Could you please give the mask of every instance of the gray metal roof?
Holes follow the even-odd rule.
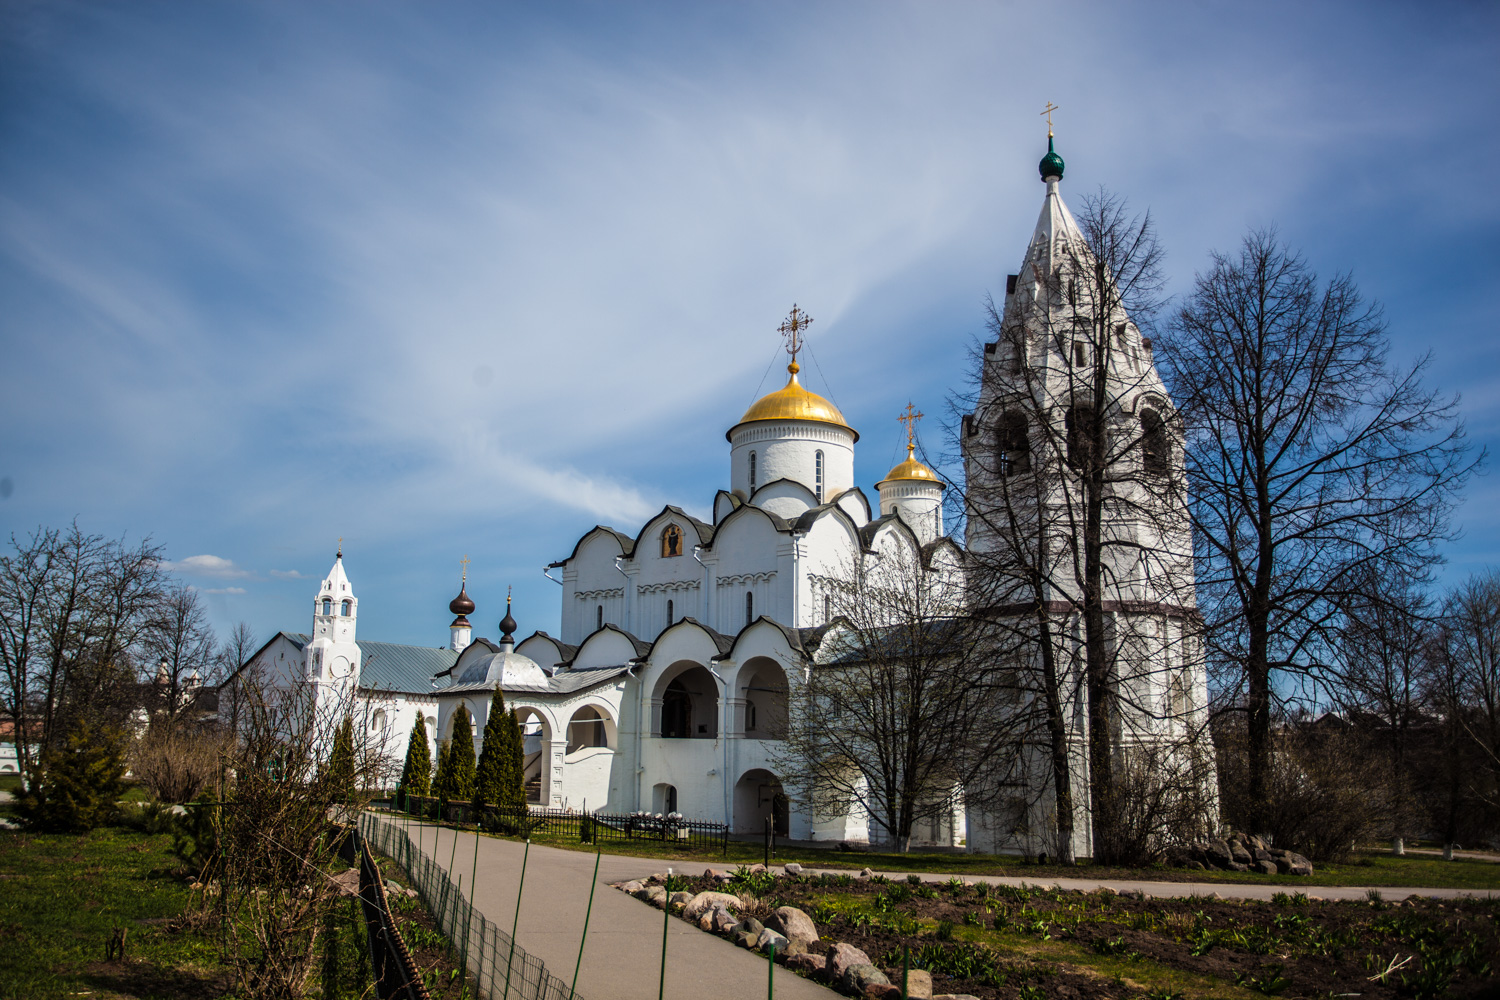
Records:
[[[500,689],[505,694],[520,693],[549,695],[564,695],[579,692],[614,679],[631,671],[629,664],[564,671],[549,678],[547,685],[516,684],[502,685]],[[494,683],[477,683],[437,687],[432,693],[436,696],[494,691]]]
[[[431,680],[437,674],[451,669],[458,657],[456,652],[446,647],[425,647],[381,642],[359,639],[357,643],[363,658],[360,675],[360,688],[432,696]],[[312,637],[305,634],[282,633],[301,648],[306,646]]]

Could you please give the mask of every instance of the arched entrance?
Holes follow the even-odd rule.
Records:
[[[756,834],[764,831],[766,818],[770,817],[777,835],[784,837],[789,834],[789,800],[779,779],[766,769],[752,769],[741,776],[734,789],[734,804],[733,829],[736,834]]]
[[[516,711],[521,730],[523,746],[523,775],[527,803],[548,805],[551,801],[551,768],[549,764],[550,742],[552,738],[551,729],[545,716],[533,708],[517,707]]]
[[[713,739],[717,737],[719,706],[719,685],[714,676],[701,664],[685,661],[674,665],[665,672],[657,683],[653,701],[657,702],[655,736],[671,739]]]
[[[739,675],[739,694],[744,703],[740,721],[742,734],[748,739],[781,740],[786,739],[788,714],[788,687],[785,672],[777,662],[769,658],[759,657],[746,662]]]

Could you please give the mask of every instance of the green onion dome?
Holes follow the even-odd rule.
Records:
[[[1053,147],[1053,137],[1049,134],[1049,150],[1039,163],[1040,176],[1044,181],[1051,177],[1062,178],[1065,166],[1062,157],[1057,154]]]

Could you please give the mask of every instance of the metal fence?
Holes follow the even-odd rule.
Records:
[[[550,973],[543,962],[516,944],[510,936],[471,904],[446,871],[420,850],[402,828],[368,813],[361,815],[359,826],[370,846],[397,861],[405,869],[413,887],[431,911],[440,930],[451,940],[453,953],[464,962],[482,994],[490,1000],[577,1000],[569,985]]]
[[[372,856],[367,842],[357,829],[351,831],[343,846],[347,861],[356,862],[359,868],[359,899],[367,934],[368,953],[371,960],[376,996],[381,1000],[430,1000],[430,996],[421,979],[421,975],[400,934],[390,910],[382,876]]]
[[[724,823],[686,819],[676,814],[667,815],[644,813],[614,814],[599,812],[588,813],[556,808],[533,807],[525,810],[506,810],[491,806],[484,809],[477,818],[484,829],[505,831],[526,837],[539,832],[584,840],[585,828],[590,844],[647,840],[667,842],[682,848],[727,852],[730,828]],[[434,818],[441,814],[445,822],[474,823],[476,814],[469,803],[450,802],[445,805],[433,797],[400,796],[390,802],[393,810]]]

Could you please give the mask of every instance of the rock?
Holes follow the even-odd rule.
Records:
[[[666,889],[660,886],[650,886],[645,890],[646,896],[646,900],[652,905],[658,907],[663,908],[667,905],[668,895]]]
[[[785,936],[766,926],[757,938],[756,951],[767,952],[773,945],[778,953],[782,953],[788,942]]]
[[[718,878],[726,873],[716,869],[709,868],[704,871],[702,878]]]
[[[709,916],[712,922],[710,928],[714,933],[723,934],[730,933],[738,922],[738,918],[725,908],[715,908]]]
[[[752,874],[764,873],[768,871],[767,866],[761,863],[755,863],[749,867],[748,872]]]
[[[901,1000],[901,992],[899,988],[893,985],[872,983],[866,986],[862,995],[865,1000]]]
[[[754,918],[746,917],[734,926],[734,932],[738,934],[748,933],[757,939],[764,928],[763,924]]]
[[[777,955],[778,958],[784,960],[793,956],[808,953],[808,943],[797,939],[790,939],[784,947],[778,948]]]
[[[631,880],[626,882],[618,884],[617,888],[629,894],[634,895],[641,891],[644,887],[643,883],[638,880]]]
[[[1251,834],[1245,838],[1246,847],[1253,853],[1268,850],[1268,845],[1260,836]]]
[[[1206,898],[1212,901],[1223,901],[1225,897],[1224,897],[1216,891],[1209,894]]]
[[[692,896],[683,911],[682,918],[695,922],[714,909],[719,908],[738,910],[742,908],[739,898],[733,894],[711,891],[704,891]]]
[[[1261,848],[1252,848],[1251,853],[1255,862],[1266,861],[1273,860],[1269,852]]]
[[[1215,839],[1208,842],[1203,849],[1207,856],[1206,860],[1217,867],[1225,867],[1234,860],[1227,841],[1220,839]]]
[[[1242,872],[1247,872],[1250,870],[1249,865],[1236,861],[1232,861],[1226,866],[1228,870]]]
[[[910,1000],[931,1000],[933,987],[931,974],[928,970],[910,969],[907,972],[907,995]]]
[[[795,971],[815,975],[821,974],[824,970],[826,963],[826,957],[803,952],[789,955],[786,960],[786,967]]]
[[[882,971],[872,964],[865,962],[848,965],[839,981],[846,991],[855,996],[864,996],[868,987],[872,985],[883,986],[891,986],[890,981]]]
[[[672,892],[669,898],[671,906],[675,909],[680,907],[684,907],[694,898],[694,894],[684,891]]]
[[[1229,841],[1229,846],[1233,861],[1238,863],[1247,865],[1254,860],[1246,846],[1239,839]]]
[[[1121,897],[1136,900],[1143,900],[1147,897],[1143,890],[1137,888],[1122,890],[1118,893]]]
[[[805,944],[816,942],[819,936],[816,926],[809,916],[801,910],[791,906],[783,906],[776,909],[767,922],[767,926],[779,932],[790,940],[800,940]]]
[[[788,875],[800,875],[804,868],[800,864],[794,863],[789,863],[783,866],[784,872]]]
[[[859,872],[857,878],[866,879],[872,878],[875,874],[872,869],[865,867]]]
[[[827,956],[827,968],[830,975],[835,981],[842,980],[848,969],[852,966],[862,964],[870,964],[869,956],[861,950],[844,942],[837,942],[829,950]]]
[[[403,887],[398,883],[393,880],[387,879],[385,885],[387,890],[393,892],[403,892]]]
[[[734,942],[740,947],[750,950],[754,950],[759,936],[746,931],[736,931],[733,935]]]
[[[642,885],[631,893],[635,898],[649,902],[653,891],[663,891],[659,886]]]
[[[1288,852],[1287,859],[1289,863],[1288,873],[1297,876],[1309,876],[1313,874],[1313,865],[1306,857],[1294,852]]]
[[[1252,870],[1264,875],[1275,875],[1278,871],[1277,866],[1273,861],[1269,860],[1258,860],[1250,866]]]
[[[1271,861],[1275,866],[1279,874],[1285,874],[1289,873],[1291,865],[1290,860],[1286,857],[1285,853],[1278,856],[1273,854]]]

